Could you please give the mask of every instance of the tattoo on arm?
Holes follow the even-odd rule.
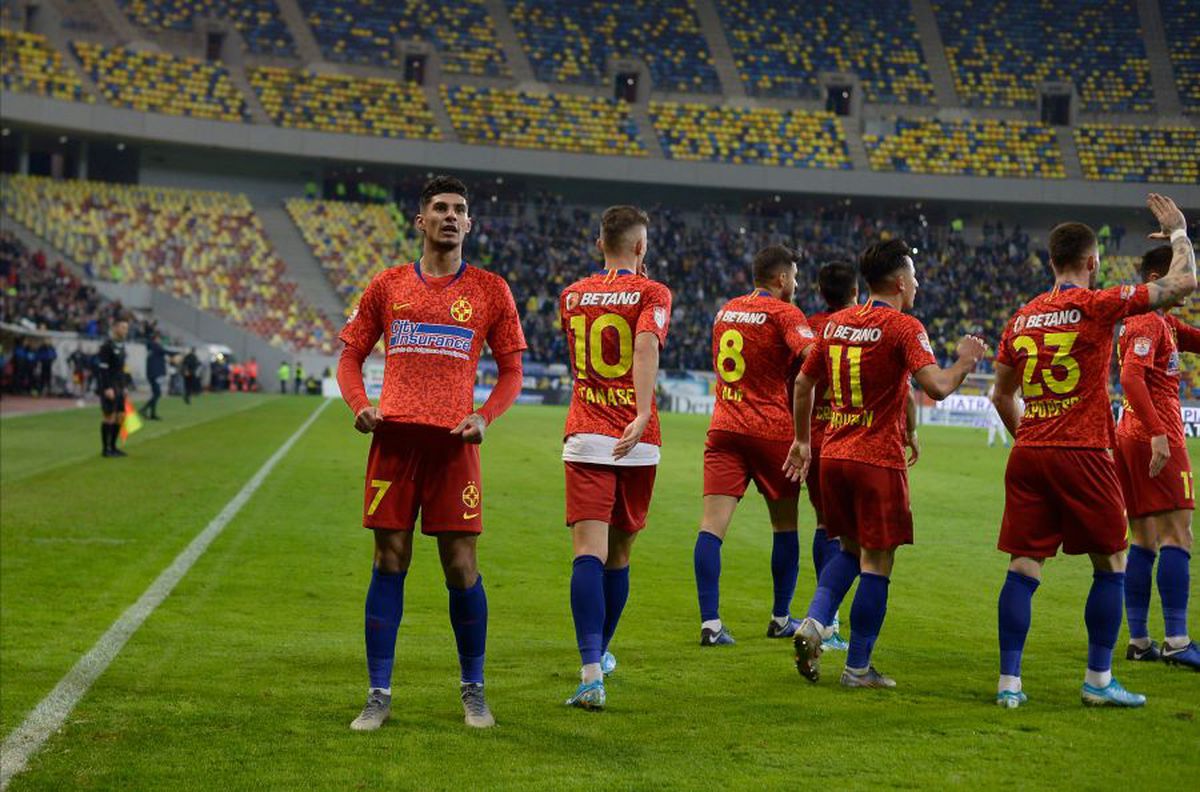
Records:
[[[1152,309],[1171,305],[1191,294],[1196,285],[1196,264],[1194,251],[1190,241],[1185,237],[1181,237],[1172,242],[1173,256],[1168,274],[1160,279],[1149,284],[1149,299]]]

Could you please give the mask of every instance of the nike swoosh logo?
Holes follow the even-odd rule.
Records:
[[[479,516],[480,512],[473,513],[469,513],[463,512],[463,519],[469,520]]]
[[[392,311],[399,311],[411,305],[411,302],[407,302],[405,303],[392,303]]]

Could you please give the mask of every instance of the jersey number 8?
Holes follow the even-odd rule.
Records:
[[[586,316],[581,314],[570,317],[569,325],[574,340],[576,378],[586,379],[588,367],[601,378],[610,379],[620,378],[631,370],[633,359],[633,334],[628,322],[619,314],[608,313],[598,316],[588,328]],[[620,356],[614,364],[605,360],[603,342],[605,331],[611,328],[616,331]]]
[[[727,329],[720,337],[718,341],[717,370],[723,381],[730,384],[738,382],[744,377],[746,369],[746,362],[742,353],[744,346],[744,336],[736,329]],[[732,363],[732,368],[729,367],[728,363]]]

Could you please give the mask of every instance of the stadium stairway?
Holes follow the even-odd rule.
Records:
[[[1077,148],[1073,129],[1065,126],[1055,127],[1058,146],[1061,151],[1065,173],[1068,179],[1083,179],[1082,168]]]
[[[1151,83],[1155,97],[1155,107],[1160,116],[1178,116],[1182,114],[1182,106],[1174,76],[1169,54],[1161,11],[1157,0],[1137,0],[1138,13],[1150,68]]]
[[[861,120],[856,119],[840,118],[838,120],[842,127],[848,155],[854,170],[867,173],[871,170],[869,158],[863,141]]]
[[[296,50],[301,61],[306,65],[321,63],[324,59],[320,48],[305,17],[296,0],[275,0],[282,19],[296,45]]]
[[[223,62],[228,72],[231,84],[245,97],[246,109],[252,121],[257,124],[261,124],[271,126],[273,122],[261,103],[259,96],[250,83],[244,62],[233,64]],[[229,33],[240,41],[241,37],[235,29]]]
[[[924,57],[934,89],[937,104],[944,108],[961,106],[935,15],[929,0],[912,0],[911,4],[918,34]]]
[[[649,158],[664,159],[666,156],[648,110],[648,103],[643,102],[629,104],[630,115],[636,125],[638,132],[638,138],[643,145]]]
[[[693,4],[703,34],[713,59],[714,66],[721,84],[722,93],[727,97],[744,97],[746,93],[734,60],[730,46],[713,0],[694,0]]]
[[[494,24],[497,38],[518,88],[537,82],[532,66],[516,32],[504,0],[485,0],[485,7]],[[443,120],[437,118],[440,126]],[[453,128],[448,126],[442,129]]]
[[[264,233],[279,257],[285,263],[288,276],[296,282],[302,293],[321,311],[333,320],[335,326],[340,328],[345,312],[345,305],[335,292],[315,256],[281,202],[277,201],[268,202],[252,197],[251,202],[263,226]]]
[[[94,0],[95,7],[121,43],[127,44],[141,40],[146,40],[147,36],[136,27],[124,13],[118,5],[115,0]]]
[[[107,101],[95,84],[90,75],[71,53],[68,31],[60,24],[43,25],[37,32],[45,36],[51,47],[63,55],[61,59],[64,68],[76,75],[81,83],[84,93],[92,97],[95,102],[103,105]],[[98,16],[92,6],[77,2],[64,2],[64,0],[57,0],[52,7],[61,19],[72,18],[78,19],[82,16],[79,12],[80,7],[91,10],[91,14]],[[107,24],[103,18],[104,17],[99,17],[97,27]]]

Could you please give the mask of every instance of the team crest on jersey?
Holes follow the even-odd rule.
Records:
[[[653,317],[656,324],[660,329],[665,327],[667,319],[667,310],[663,307],[655,307],[653,310]]]
[[[480,499],[480,492],[478,487],[474,481],[469,481],[462,493],[462,503],[469,509],[474,509],[479,505]]]
[[[1137,337],[1133,343],[1133,352],[1140,357],[1145,357],[1151,352],[1151,342],[1149,338],[1145,337]]]
[[[929,339],[926,333],[923,332],[918,334],[917,338],[918,342],[923,349],[931,354],[934,353]]]
[[[470,320],[473,314],[473,307],[466,297],[459,297],[450,308],[450,314],[452,318],[459,322],[465,323]]]

